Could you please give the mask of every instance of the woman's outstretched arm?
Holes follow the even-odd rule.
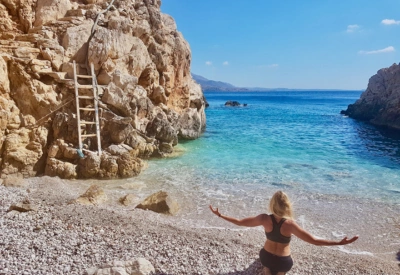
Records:
[[[346,237],[339,241],[328,240],[320,239],[316,238],[308,232],[302,228],[296,223],[293,221],[292,223],[293,227],[292,228],[292,232],[294,235],[307,242],[314,245],[323,246],[344,245],[349,244],[357,240],[359,236],[354,236],[353,238],[349,239]]]
[[[241,220],[235,218],[223,215],[219,212],[218,208],[214,209],[211,205],[209,207],[212,212],[219,217],[223,219],[236,225],[241,226],[253,227],[262,225],[263,221],[263,214],[253,217],[243,218],[245,219],[239,219]]]

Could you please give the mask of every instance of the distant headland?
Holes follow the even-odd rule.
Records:
[[[192,77],[201,87],[203,91],[210,92],[253,92],[258,91],[256,92],[277,91],[338,91],[342,89],[303,89],[281,88],[279,87],[275,88],[253,87],[238,87],[228,83],[220,81],[210,80],[202,76],[198,75],[192,73]],[[354,91],[365,91],[360,89]]]
[[[229,83],[218,81],[210,80],[204,77],[192,73],[192,78],[201,86],[203,91],[225,91],[229,92],[234,91],[249,91],[249,89],[247,88],[237,87]]]

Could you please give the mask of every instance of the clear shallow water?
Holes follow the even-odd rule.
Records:
[[[392,262],[399,248],[400,208],[400,134],[385,132],[367,124],[340,115],[340,111],[358,99],[361,92],[280,92],[258,93],[205,93],[210,106],[207,110],[207,129],[202,137],[194,141],[182,142],[175,148],[176,157],[148,161],[148,168],[137,177],[126,179],[101,181],[95,180],[68,181],[83,193],[91,184],[99,184],[106,189],[111,209],[133,210],[135,204],[127,208],[117,204],[119,199],[129,193],[135,195],[137,203],[159,190],[167,191],[180,206],[180,210],[175,217],[168,217],[168,221],[179,227],[205,230],[212,228],[227,230],[235,234],[239,231],[251,230],[251,237],[262,245],[266,237],[260,227],[253,228],[239,227],[216,217],[208,209],[209,204],[219,208],[223,214],[239,218],[253,216],[267,211],[268,200],[277,189],[285,190],[293,202],[295,219],[305,229],[317,237],[336,240],[345,235],[349,236],[360,235],[359,241],[345,248],[331,247],[325,249],[356,255],[373,255]],[[226,100],[236,100],[242,103],[248,103],[247,107],[224,107]],[[293,253],[309,247],[300,248],[300,243],[294,239]]]
[[[207,129],[202,137],[194,141],[180,143],[176,150],[184,152],[177,157],[150,161],[148,169],[131,181],[152,183],[155,188],[166,189],[175,188],[182,192],[198,192],[198,198],[223,200],[233,196],[241,196],[245,202],[263,200],[262,190],[283,189],[291,193],[306,192],[363,198],[392,203],[400,203],[400,134],[391,133],[341,115],[339,112],[358,99],[361,93],[353,91],[317,92],[252,92],[240,93],[206,92],[205,95],[210,106],[206,111],[207,119]],[[235,100],[241,103],[248,103],[247,107],[224,107],[226,100]]]

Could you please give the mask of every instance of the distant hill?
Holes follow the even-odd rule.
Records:
[[[205,91],[250,91],[248,90],[250,89],[246,88],[237,87],[231,84],[219,81],[210,80],[198,75],[192,73],[192,76],[195,81],[199,84],[200,84],[204,92]]]
[[[201,85],[203,91],[219,91],[232,92],[239,91],[237,92],[244,91],[262,92],[275,91],[339,91],[343,89],[303,89],[281,88],[273,88],[251,87],[237,87],[229,83],[218,81],[210,80],[204,77],[192,73],[192,77],[197,83]],[[352,90],[355,91],[365,91],[363,90]],[[343,90],[346,91],[348,90]]]

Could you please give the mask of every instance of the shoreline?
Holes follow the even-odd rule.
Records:
[[[259,274],[261,266],[258,260],[258,254],[266,237],[260,228],[242,228],[232,225],[213,216],[202,205],[195,205],[188,208],[178,199],[181,209],[176,216],[167,216],[147,211],[121,206],[116,199],[118,194],[132,191],[104,189],[110,199],[107,203],[96,206],[86,206],[68,203],[86,191],[87,187],[82,181],[68,181],[55,178],[44,177],[24,180],[30,183],[28,188],[8,188],[0,185],[1,204],[0,232],[1,248],[0,273],[7,274],[77,274],[83,274],[88,268],[100,265],[113,260],[126,260],[143,257],[150,261],[156,270],[156,274],[218,274],[225,275],[242,274]],[[358,234],[361,238],[353,244],[341,247],[318,247],[307,244],[294,237],[291,248],[294,265],[289,274],[399,274],[400,270],[395,259],[396,253],[400,248],[399,234],[400,228],[400,205],[396,204],[371,203],[367,200],[350,201],[345,198],[311,194],[311,196],[297,195],[289,193],[295,206],[296,220],[306,229],[316,236],[336,239],[345,234],[349,236]],[[234,197],[219,206],[224,214],[240,217],[253,214],[244,206],[235,206]],[[25,198],[38,207],[38,211],[22,213],[14,215],[6,212],[11,204],[21,201]],[[256,206],[267,202],[252,202]]]

